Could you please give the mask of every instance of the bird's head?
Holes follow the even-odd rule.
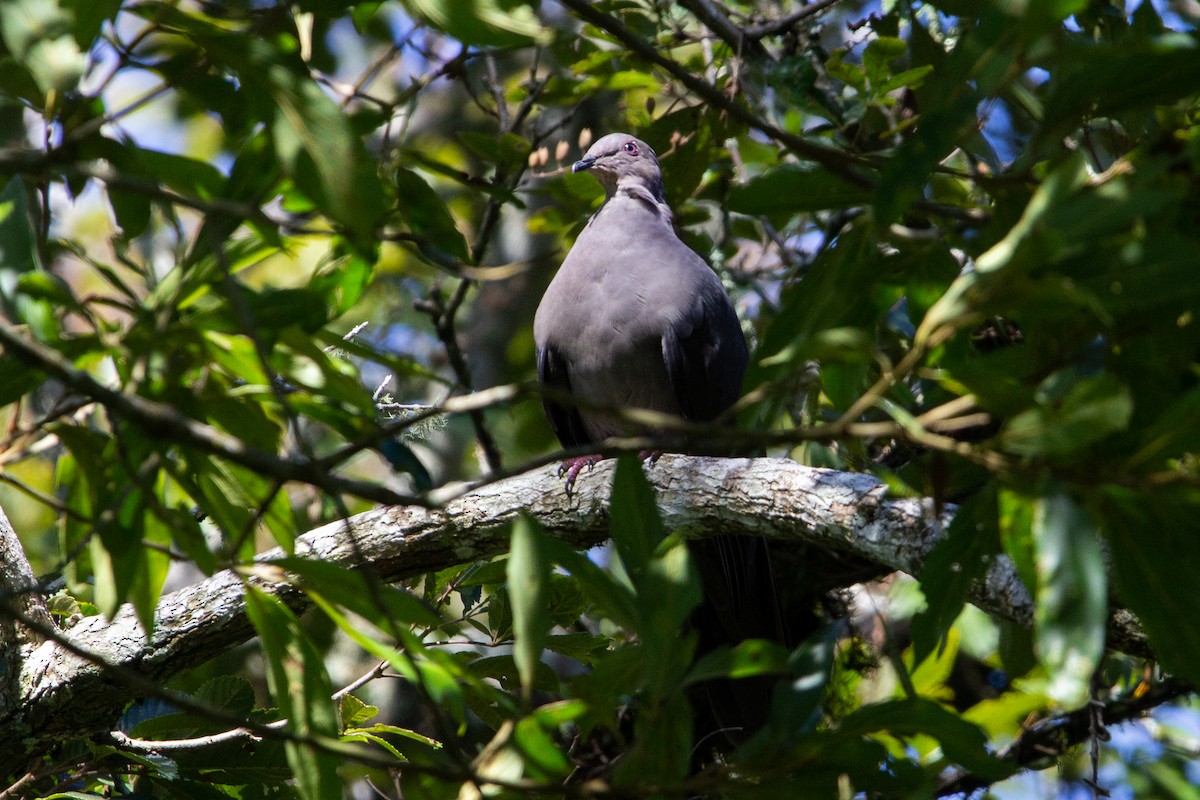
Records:
[[[663,202],[663,183],[662,174],[654,151],[649,145],[633,136],[625,133],[612,133],[601,138],[592,145],[582,159],[573,164],[572,172],[589,171],[600,181],[610,197],[622,187],[641,186],[648,190],[659,203]]]

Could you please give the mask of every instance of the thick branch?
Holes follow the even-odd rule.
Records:
[[[52,621],[43,598],[37,590],[37,582],[25,552],[4,510],[0,507],[0,601],[11,603],[21,615],[44,625],[52,625]],[[21,647],[39,644],[43,641],[36,631],[14,619],[0,617],[0,714],[6,714],[13,710],[11,703],[15,695],[13,688],[20,662]]]
[[[763,536],[844,551],[908,573],[917,573],[954,511],[950,508],[934,519],[925,500],[889,500],[886,487],[872,476],[804,467],[783,459],[735,459],[665,456],[648,471],[666,525],[698,536],[726,533]],[[17,760],[28,742],[43,745],[59,737],[109,729],[123,706],[140,693],[129,671],[158,684],[252,637],[252,630],[246,618],[241,577],[226,571],[160,600],[154,633],[148,638],[128,605],[112,621],[90,616],[65,633],[75,649],[95,654],[89,661],[54,641],[22,648],[17,698],[0,716],[0,751]],[[384,580],[395,581],[506,552],[509,524],[522,510],[534,516],[551,535],[585,549],[606,539],[612,460],[581,476],[575,494],[567,496],[553,466],[497,482],[463,495],[440,508],[386,506],[309,532],[297,541],[296,553],[354,568],[371,568]],[[980,606],[1003,617],[1030,624],[1033,605],[1007,560],[996,559],[973,595]],[[260,573],[254,583],[298,609],[306,602],[291,584],[267,581]],[[259,557],[267,560],[283,554],[277,549]],[[0,757],[0,774],[12,765]],[[126,671],[105,669],[100,663],[118,666]]]

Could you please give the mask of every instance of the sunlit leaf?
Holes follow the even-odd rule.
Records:
[[[296,617],[278,599],[251,586],[246,587],[247,614],[259,636],[268,668],[267,677],[274,701],[288,720],[288,729],[303,737],[332,737],[338,734],[338,715],[332,700],[333,688],[320,653],[302,630]],[[341,758],[300,741],[287,741],[285,747],[297,788],[303,797],[317,800],[337,795],[342,789],[337,771]]]
[[[532,695],[534,673],[539,662],[551,622],[546,607],[550,569],[549,556],[541,544],[545,537],[537,523],[524,515],[514,522],[508,562],[508,585],[512,608],[515,640],[513,656],[520,674],[525,698],[529,699]]]
[[[1104,558],[1097,527],[1075,501],[1060,487],[1049,486],[1037,497],[1033,517],[1033,538],[1036,551],[1038,578],[1036,593],[1035,629],[1038,657],[1051,679],[1048,694],[1070,708],[1083,704],[1089,695],[1091,678],[1103,653],[1108,606],[1108,584]]]

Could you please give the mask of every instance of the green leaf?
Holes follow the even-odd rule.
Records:
[[[829,626],[816,632],[789,654],[786,665],[788,678],[777,682],[773,689],[768,719],[765,727],[738,751],[739,759],[755,760],[769,757],[781,748],[788,749],[801,737],[812,732],[822,719],[822,704],[827,692],[835,658],[838,635],[836,626]]]
[[[977,129],[976,107],[978,98],[971,93],[958,93],[957,97],[946,103],[923,112],[915,132],[900,145],[886,163],[873,194],[873,201],[877,224],[884,226],[898,218],[921,193],[935,165],[953,151],[961,138]]]
[[[914,616],[912,623],[913,661],[920,664],[935,649],[963,610],[970,584],[985,574],[988,564],[987,557],[1000,551],[997,500],[994,483],[970,497],[957,510],[945,536],[936,544],[923,565],[920,576],[920,588],[926,599],[926,608]]]
[[[909,698],[865,706],[842,721],[839,727],[840,732],[865,734],[877,731],[885,731],[893,736],[902,737],[920,734],[932,737],[940,743],[944,754],[949,760],[962,766],[979,778],[995,781],[1008,777],[1016,768],[1015,764],[997,759],[988,752],[986,738],[979,728],[937,703],[923,698]]]
[[[677,692],[658,704],[640,707],[634,726],[633,744],[616,765],[613,775],[614,787],[643,786],[651,775],[657,783],[666,783],[683,778],[687,772],[692,744],[692,719],[691,708],[683,694]]]
[[[1086,447],[1128,427],[1133,413],[1133,398],[1129,388],[1111,373],[1103,374],[1078,381],[1060,398],[1050,397],[1042,407],[1031,409],[1011,418],[1004,428],[1000,440],[1005,449],[1020,455],[1033,456],[1041,455],[1064,456],[1081,451]]]
[[[101,515],[96,531],[99,535],[88,540],[96,582],[95,601],[101,612],[111,619],[130,595],[142,566],[146,551],[142,544],[144,518],[143,511],[144,498],[140,490],[135,489],[116,495],[109,494],[110,487],[101,484],[97,488],[103,500],[113,504]]]
[[[314,274],[309,285],[310,290],[320,295],[327,310],[326,313],[330,319],[335,319],[345,313],[361,299],[374,276],[374,264],[356,251],[346,252],[335,245],[330,257]]]
[[[1089,116],[1105,116],[1172,103],[1200,92],[1200,48],[1192,35],[1172,34],[1156,38],[1129,37],[1123,41],[1111,41],[1057,48],[1050,66],[1051,76],[1044,105],[1044,118],[1039,140],[1043,143],[1079,125]]]
[[[1040,265],[1046,258],[1039,248],[1046,237],[1047,223],[1062,208],[1072,208],[1070,198],[1086,185],[1089,175],[1085,159],[1080,153],[1065,159],[1047,175],[1027,204],[1020,218],[1001,239],[976,258],[974,269],[963,272],[931,307],[918,327],[916,342],[924,342],[941,327],[978,323],[978,310],[995,293],[1021,275]]]
[[[360,571],[315,558],[286,557],[266,562],[280,567],[301,577],[300,585],[305,591],[319,594],[358,614],[382,630],[389,631],[396,625],[436,628],[442,623],[440,617],[417,597],[405,590],[378,580],[372,580]]]
[[[891,64],[905,54],[908,45],[900,38],[884,36],[879,36],[871,41],[864,50],[862,58],[863,68],[870,85],[876,93],[889,81],[892,75]]]
[[[270,93],[278,111],[271,129],[277,153],[286,173],[327,216],[343,225],[360,238],[366,238],[381,221],[387,208],[386,198],[372,159],[344,113],[314,81],[264,55],[255,75],[242,75]]]
[[[339,723],[337,710],[331,698],[333,690],[321,653],[307,637],[294,614],[276,598],[248,584],[245,595],[247,614],[257,633],[263,650],[268,682],[275,703],[288,721],[288,730],[304,737],[337,737]],[[342,758],[306,743],[289,739],[284,745],[297,787],[302,797],[313,800],[342,796],[342,782],[337,771]]]
[[[759,215],[789,214],[863,205],[870,201],[870,190],[848,183],[827,170],[796,164],[784,164],[752,178],[744,184],[735,184],[729,189],[727,205],[728,210],[744,214]]]
[[[513,47],[547,42],[550,35],[524,0],[404,0],[404,5],[413,15],[464,44],[485,47]]]
[[[1182,621],[1200,619],[1200,594],[1190,588],[1200,586],[1200,539],[1195,532],[1195,522],[1200,504],[1200,494],[1191,488],[1171,487],[1148,492],[1141,492],[1119,487],[1106,487],[1100,498],[1102,529],[1111,551],[1111,561],[1120,598],[1134,612],[1145,627],[1155,654],[1167,670],[1194,682],[1200,679],[1200,628]]]
[[[543,543],[552,561],[561,567],[577,580],[584,594],[595,606],[600,613],[630,631],[637,630],[637,609],[633,593],[628,586],[619,581],[588,558],[561,540],[550,538]]]
[[[550,627],[550,620],[546,602],[550,577],[550,563],[548,555],[542,544],[546,537],[537,522],[525,515],[520,515],[513,526],[508,564],[508,586],[513,616],[514,642],[513,658],[521,678],[523,695],[527,701],[531,700],[535,675]]]
[[[724,647],[711,651],[698,660],[687,673],[684,683],[688,685],[716,678],[742,678],[767,674],[783,674],[787,672],[789,653],[783,646],[771,641],[753,639],[742,641],[732,648]]]
[[[636,585],[649,563],[655,549],[664,536],[664,532],[653,491],[642,470],[640,461],[635,456],[627,455],[619,457],[614,475],[610,511],[610,531],[613,542],[624,566]]]
[[[19,63],[26,66],[44,95],[51,92],[64,93],[75,88],[85,68],[86,58],[74,36],[72,15],[69,9],[52,0],[6,0],[0,7],[0,35],[9,51]]]
[[[423,239],[422,244],[427,248],[443,251],[461,262],[469,261],[469,252],[464,238],[441,197],[416,173],[398,166],[392,173],[398,199],[397,209],[414,235]]]
[[[547,729],[537,718],[527,717],[517,722],[514,733],[514,742],[525,758],[527,770],[531,771],[533,776],[542,779],[553,777],[561,779],[572,773],[574,766],[556,742],[551,730]]]
[[[21,279],[45,282],[33,277],[42,273],[35,245],[36,239],[31,219],[28,199],[24,184],[20,176],[9,179],[0,192],[0,310],[5,310],[16,320],[30,325],[39,338],[50,341],[57,337],[53,316],[53,306],[43,298],[20,292]]]
[[[1067,707],[1078,707],[1088,700],[1092,676],[1103,654],[1107,612],[1107,574],[1098,531],[1093,522],[1063,488],[1050,484],[1035,500],[1032,529],[1036,552],[1038,581],[1035,593],[1035,633],[1038,658],[1051,681],[1047,694]]]
[[[356,727],[373,719],[380,713],[377,706],[367,704],[352,694],[344,694],[340,700],[340,717],[342,728]]]
[[[134,737],[156,740],[192,738],[226,730],[228,725],[205,716],[186,712],[164,714],[141,721],[130,732]],[[243,678],[231,675],[224,675],[205,681],[193,695],[192,699],[226,715],[249,717],[254,707],[255,699],[253,687]]]

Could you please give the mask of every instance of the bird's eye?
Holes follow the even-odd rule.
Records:
[[[634,156],[638,155],[638,148],[636,144],[632,142],[626,142],[623,146],[623,150],[627,153]]]

